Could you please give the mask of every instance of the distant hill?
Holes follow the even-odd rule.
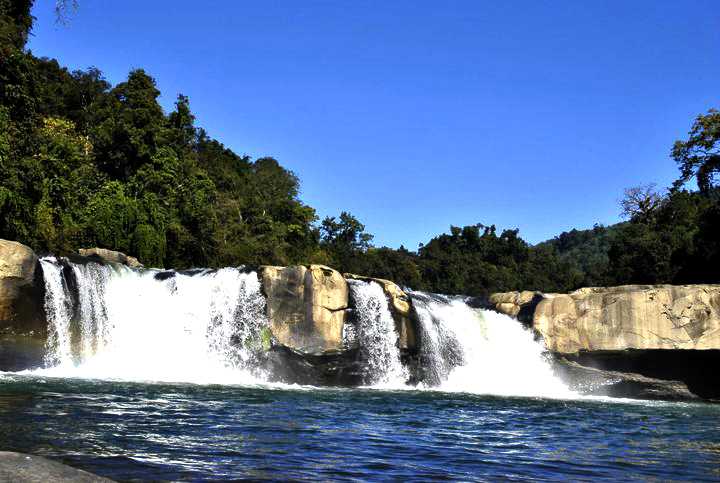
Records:
[[[549,247],[556,252],[562,265],[566,266],[570,276],[568,285],[573,287],[594,286],[603,286],[610,283],[609,274],[609,248],[627,222],[607,226],[596,224],[593,228],[583,230],[573,229],[536,245],[536,247]]]

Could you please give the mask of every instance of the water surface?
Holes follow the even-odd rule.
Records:
[[[595,400],[562,400],[500,397],[430,391],[385,391],[370,389],[281,388],[120,382],[0,374],[0,448],[47,456],[116,480],[230,479],[307,480],[429,480],[609,480],[718,481],[720,477],[720,409],[719,405]]]

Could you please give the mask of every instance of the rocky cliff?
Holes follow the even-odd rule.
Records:
[[[720,285],[649,286],[645,285],[624,286],[603,288],[584,288],[568,294],[542,294],[534,292],[514,292],[494,294],[490,297],[491,305],[498,311],[515,317],[523,313],[542,337],[548,349],[556,353],[573,354],[582,351],[613,351],[631,349],[720,349]]]
[[[685,285],[681,286],[661,285],[631,285],[605,288],[584,288],[568,294],[544,294],[536,292],[513,292],[493,294],[489,299],[489,307],[516,318],[523,314],[526,322],[533,327],[550,351],[564,359],[575,361],[585,366],[605,370],[635,373],[650,377],[683,381],[694,393],[713,398],[720,398],[720,381],[706,375],[707,367],[720,365],[720,285]]]

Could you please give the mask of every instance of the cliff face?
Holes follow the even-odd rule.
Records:
[[[535,294],[540,300],[529,310],[533,298],[513,292],[493,295],[490,300],[496,310],[515,317],[522,311],[531,312],[532,325],[542,336],[548,349],[558,354],[572,354],[584,351],[614,351],[632,349],[648,350],[663,349],[720,349],[720,285],[649,286],[632,285],[626,286],[602,288],[584,288],[568,294]]]

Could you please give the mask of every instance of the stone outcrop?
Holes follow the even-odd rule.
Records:
[[[29,247],[13,241],[0,240],[0,366],[9,371],[37,364],[42,360],[46,330],[45,316],[43,310],[43,285],[36,255]]]
[[[532,325],[534,312],[537,305],[544,297],[540,292],[528,291],[516,291],[512,292],[496,293],[490,295],[488,299],[489,307],[496,311],[515,318],[527,325]]]
[[[398,332],[400,349],[412,350],[416,349],[417,343],[416,331],[412,316],[412,309],[409,296],[396,284],[390,280],[362,276],[354,274],[346,273],[344,278],[365,281],[376,282],[382,287],[390,303],[389,306],[396,323],[396,328]]]
[[[136,258],[117,251],[94,247],[96,248],[79,249],[77,253],[81,256],[99,260],[99,261],[107,263],[116,263],[125,265],[134,268],[142,268],[143,264]]]
[[[513,292],[493,294],[488,299],[490,308],[525,321],[541,336],[547,348],[556,355],[572,360],[576,367],[565,371],[566,375],[579,374],[577,367],[592,369],[597,372],[585,372],[583,377],[590,380],[597,379],[599,370],[614,374],[612,379],[620,381],[604,388],[608,395],[651,398],[687,399],[681,384],[693,394],[708,399],[720,399],[720,380],[707,376],[705,369],[720,364],[720,285],[630,285],[615,287],[583,288],[568,294],[545,294],[530,292]],[[628,376],[619,379],[618,373]]]
[[[0,481],[11,482],[43,483],[66,482],[91,483],[110,482],[111,480],[51,460],[40,456],[12,452],[0,451]]]
[[[260,268],[263,289],[267,297],[267,313],[271,323],[271,330],[274,338],[285,347],[307,354],[321,354],[343,350],[343,331],[348,305],[348,284],[340,273],[328,267],[320,265],[311,265],[307,267],[303,266],[281,267],[265,266]]]
[[[0,321],[7,323],[16,320],[21,314],[21,296],[26,289],[34,285],[35,270],[38,263],[37,255],[28,247],[19,243],[0,239]]]
[[[650,286],[633,285],[607,288],[584,288],[568,294],[546,294],[534,310],[533,326],[542,335],[548,349],[557,353],[576,353],[580,351],[613,351],[631,349],[720,349],[720,285]]]

